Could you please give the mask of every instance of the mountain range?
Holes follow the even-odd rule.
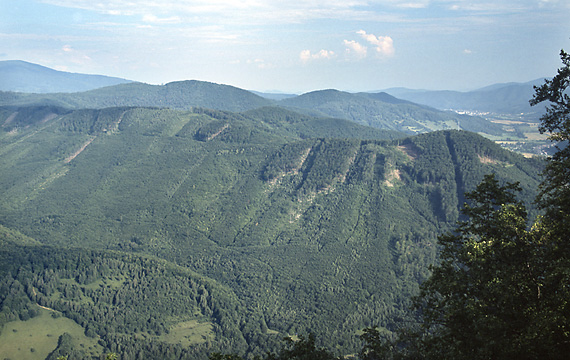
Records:
[[[29,93],[58,93],[63,92],[67,93],[91,90],[97,88],[131,82],[131,81],[119,78],[99,75],[89,75],[59,71],[39,65],[19,60],[12,60],[8,61],[0,61],[0,91],[7,91]]]
[[[453,129],[454,121],[477,124],[481,119],[447,113],[381,93],[357,95],[330,89],[274,101],[231,86],[186,80],[161,86],[131,83],[71,94],[28,94],[8,92],[0,93],[0,298],[0,344],[19,343],[19,347],[0,347],[0,356],[14,358],[33,353],[36,359],[55,359],[59,356],[95,359],[105,352],[117,352],[124,358],[206,359],[211,352],[240,353],[251,357],[276,349],[283,337],[314,333],[320,345],[347,355],[356,353],[361,345],[361,329],[375,324],[389,335],[407,315],[406,308],[437,257],[437,235],[454,228],[466,191],[472,190],[486,173],[495,173],[499,181],[520,181],[522,201],[533,203],[543,163],[539,158],[524,158],[475,133]]]
[[[526,114],[526,118],[532,118],[544,112],[543,105],[532,109],[528,103],[534,92],[533,86],[543,84],[543,78],[523,83],[507,83],[495,84],[479,89],[464,92],[445,90],[436,91],[401,88],[392,88],[381,91],[364,93],[373,99],[388,102],[393,101],[386,98],[387,94],[397,97],[400,104],[405,100],[410,101],[409,105],[421,104],[440,110],[453,110],[477,112],[488,112],[504,114]],[[0,91],[28,93],[68,93],[88,91],[108,86],[130,83],[133,81],[114,77],[80,74],[54,70],[40,65],[18,60],[0,61]],[[251,91],[255,95],[274,101],[286,100],[298,96],[294,94],[287,94],[275,92],[267,93]],[[171,84],[172,89],[164,89],[165,93],[176,90],[177,85]],[[184,105],[176,104],[178,108]],[[338,110],[328,109],[338,112]]]
[[[346,119],[368,126],[401,131],[410,134],[424,133],[429,131],[460,128],[475,132],[484,132],[496,135],[502,133],[501,127],[486,120],[478,117],[461,115],[451,112],[445,112],[396,98],[386,93],[358,93],[354,94],[335,90],[321,90],[281,100],[278,104],[289,108],[316,116],[327,116]]]
[[[48,105],[73,109],[86,108],[100,108],[118,106],[150,106],[169,107],[175,109],[187,110],[197,106],[219,110],[232,111],[245,111],[267,106],[277,106],[286,108],[312,116],[345,119],[364,125],[382,129],[388,129],[413,134],[437,130],[461,128],[466,130],[497,135],[504,134],[503,129],[498,125],[481,118],[442,111],[396,98],[385,93],[361,93],[355,94],[334,90],[323,90],[292,97],[286,97],[279,100],[272,100],[235,87],[199,81],[181,81],[160,85],[151,85],[139,83],[131,83],[105,87],[84,92],[68,93],[33,94],[9,92],[0,92],[0,105],[11,106]]]
[[[442,110],[454,110],[484,113],[511,114],[519,114],[524,119],[536,120],[544,111],[544,105],[539,105],[535,107],[531,107],[528,102],[532,97],[534,93],[534,87],[544,83],[544,79],[538,79],[524,83],[508,83],[496,84],[475,90],[463,92],[455,91],[441,91],[415,90],[404,88],[395,88],[384,90],[386,92],[396,97]]]

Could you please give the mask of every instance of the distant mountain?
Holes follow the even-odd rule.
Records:
[[[501,137],[511,136],[502,126],[482,118],[441,111],[435,108],[466,108],[464,94],[453,92],[434,93],[396,89],[397,96],[386,92],[368,93],[351,93],[335,90],[321,90],[300,95],[254,92],[231,86],[193,80],[172,82],[164,85],[154,85],[132,82],[72,93],[28,93],[0,90],[0,106],[53,106],[71,109],[118,107],[155,107],[187,110],[197,107],[236,112],[241,112],[276,105],[322,119],[331,118],[348,120],[361,125],[411,134],[416,134],[445,129],[461,129]],[[109,79],[104,77],[66,73],[19,61],[9,61],[0,66],[0,74],[7,74],[5,84],[12,83],[11,79],[18,79],[23,83],[53,89],[63,86],[73,79]],[[507,92],[503,88],[516,86],[511,83],[478,90],[468,100],[473,104],[487,104],[492,100],[498,106],[512,106],[520,103],[520,98],[528,99],[528,86]],[[23,81],[27,79],[35,79],[35,81]],[[325,126],[330,129],[330,122]],[[466,107],[471,109],[476,105]]]
[[[385,92],[378,92],[374,93],[357,93],[360,95],[368,97],[372,99],[392,104],[401,104],[418,105],[418,104],[402,99],[393,96]]]
[[[108,86],[132,82],[129,80],[99,75],[92,75],[64,72],[28,62],[16,60],[0,61],[0,91],[6,91],[30,93],[56,93],[65,92],[67,93],[85,91]]]
[[[193,80],[172,82],[164,85],[152,85],[141,83],[127,83],[83,92],[67,94],[20,94],[9,92],[0,93],[0,105],[56,105],[73,109],[86,108],[100,108],[120,106],[165,107],[180,109],[190,109],[194,107],[204,107],[218,110],[237,111],[244,111],[273,104],[271,100],[263,98],[248,91],[231,86]]]
[[[462,129],[477,132],[484,132],[490,134],[502,134],[500,127],[485,120],[477,117],[463,116],[454,113],[442,111],[422,105],[415,104],[406,100],[399,99],[386,93],[351,93],[334,90],[322,90],[308,93],[292,98],[281,100],[278,104],[292,109],[316,116],[325,116],[351,120],[359,124],[377,128],[401,131],[409,134],[413,134],[446,129],[456,129],[458,125]]]
[[[535,107],[530,107],[528,102],[532,97],[534,93],[533,86],[542,84],[544,82],[543,78],[525,83],[510,83],[496,84],[472,91],[465,92],[451,91],[447,90],[443,91],[415,90],[403,88],[393,88],[384,91],[399,98],[411,101],[415,103],[427,105],[442,110],[460,110],[484,112],[489,112],[501,114],[527,114],[531,117],[536,117],[544,112],[544,105],[540,105]]]
[[[272,100],[282,100],[288,98],[296,97],[297,95],[296,94],[292,94],[277,92],[264,92],[254,91],[252,90],[251,92],[259,96]]]

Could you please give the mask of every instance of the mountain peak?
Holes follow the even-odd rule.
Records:
[[[6,91],[32,93],[80,92],[118,84],[132,82],[129,80],[99,75],[80,74],[60,71],[36,64],[20,60],[9,60],[5,61],[0,61],[0,91]]]

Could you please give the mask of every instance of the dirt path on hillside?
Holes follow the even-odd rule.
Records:
[[[67,163],[71,162],[74,158],[76,158],[79,154],[85,150],[87,146],[91,144],[96,137],[95,135],[93,138],[92,138],[82,145],[82,147],[71,155],[66,158],[64,162]]]

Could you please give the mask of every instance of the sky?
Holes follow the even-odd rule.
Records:
[[[231,85],[250,90],[295,93],[332,88],[347,91],[372,91],[396,87],[423,89],[471,90],[496,83],[529,81],[554,75],[561,64],[559,54],[561,48],[570,51],[570,0],[273,0],[0,0],[0,60],[22,60],[64,71],[113,76],[154,84],[193,79]]]

